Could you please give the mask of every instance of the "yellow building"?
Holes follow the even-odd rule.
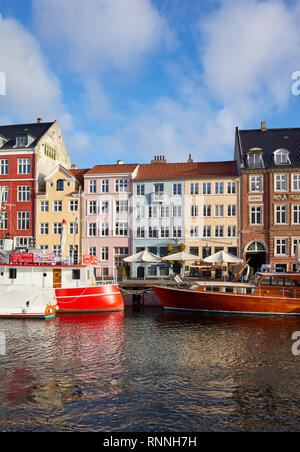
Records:
[[[36,213],[35,226],[36,248],[53,252],[58,256],[62,256],[62,258],[70,258],[71,262],[77,263],[79,255],[81,257],[81,234],[82,216],[83,175],[86,170],[81,170],[73,168],[67,169],[61,165],[57,165],[44,179],[44,191],[36,193]],[[63,223],[66,225],[66,237],[63,245],[61,241]]]
[[[236,168],[235,162],[214,162],[216,163],[200,164],[197,169],[199,176],[185,181],[185,241],[186,251],[192,254],[199,256],[200,261],[206,257],[215,253],[221,250],[237,255],[239,254],[239,179]]]

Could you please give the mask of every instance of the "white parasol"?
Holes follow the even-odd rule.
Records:
[[[127,257],[123,259],[125,262],[138,263],[144,263],[146,268],[146,263],[158,263],[162,260],[161,259],[160,257],[146,250],[140,252],[133,255]],[[144,269],[144,279],[145,277],[146,272]]]
[[[177,253],[166,256],[162,258],[162,261],[181,261],[183,262],[182,267],[182,276],[184,276],[185,268],[185,262],[190,261],[195,261],[200,259],[196,256],[185,252],[186,251],[182,251]]]

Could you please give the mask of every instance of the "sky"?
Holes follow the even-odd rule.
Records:
[[[300,127],[300,96],[293,87],[293,75],[300,70],[300,0],[84,0],[0,0],[0,87],[0,124],[35,122],[39,116],[45,121],[59,121],[72,162],[81,168],[88,168],[96,164],[115,163],[120,159],[127,163],[147,163],[156,155],[164,155],[168,162],[186,161],[190,153],[195,161],[233,160],[235,128],[249,129],[259,128],[262,120],[266,121],[267,127]],[[3,74],[5,74],[5,93],[3,93]]]

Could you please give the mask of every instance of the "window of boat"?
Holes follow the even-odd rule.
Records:
[[[278,285],[281,286],[291,286],[291,279],[289,278],[278,277]]]
[[[76,280],[80,279],[80,269],[73,269],[72,272],[72,279]]]
[[[256,289],[250,288],[246,288],[246,294],[252,294],[255,290]]]
[[[217,286],[213,286],[212,289],[214,292],[219,292],[220,288]]]
[[[271,277],[269,276],[265,277],[264,277],[261,282],[261,285],[271,285]]]
[[[300,287],[300,280],[294,279],[293,282],[294,287]]]
[[[17,277],[17,269],[15,268],[9,268],[9,279],[16,279]]]
[[[210,286],[206,286],[205,289],[205,291],[212,291],[212,287]]]

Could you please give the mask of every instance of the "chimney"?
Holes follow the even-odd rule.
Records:
[[[189,154],[189,159],[188,157],[187,163],[193,163],[192,154]]]
[[[261,132],[266,132],[267,128],[266,130],[266,121],[261,121]]]
[[[123,165],[124,164],[122,160],[117,160],[117,165]]]
[[[42,123],[42,118],[37,118],[37,123]]]
[[[149,163],[154,164],[163,164],[167,163],[167,162],[164,155],[156,155],[158,156],[154,156],[154,159]]]

